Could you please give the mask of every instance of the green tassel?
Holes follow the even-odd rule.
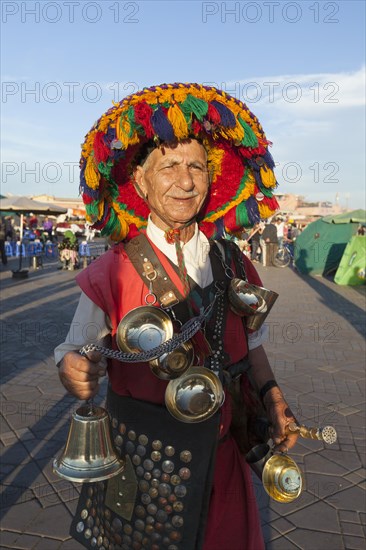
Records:
[[[240,123],[244,130],[244,137],[242,141],[242,145],[248,147],[256,148],[258,145],[258,141],[256,136],[252,129],[239,115],[238,118],[239,123]]]
[[[101,232],[103,236],[112,234],[117,228],[119,225],[119,221],[117,216],[113,208],[111,208],[110,211],[110,217],[107,223]]]
[[[101,161],[98,165],[98,170],[101,175],[107,180],[110,181],[111,175],[111,170],[113,166],[113,162],[110,160],[109,159],[106,163]]]
[[[131,138],[136,128],[135,116],[134,107],[132,106],[131,105],[128,109],[127,113],[127,117],[130,124],[130,130],[128,134],[128,138]]]
[[[266,186],[261,185],[260,187],[260,191],[267,197],[272,198],[273,196],[273,192],[272,190],[265,187]]]
[[[180,106],[183,113],[189,124],[191,117],[192,112],[198,120],[202,121],[207,114],[208,110],[208,104],[203,100],[196,98],[189,94],[185,100]]]
[[[86,205],[86,208],[88,215],[94,219],[98,219],[99,211],[98,207],[99,203],[99,200],[96,200],[91,203]]]
[[[236,206],[236,221],[238,226],[247,227],[251,225],[250,221],[249,220],[247,210],[244,202],[243,202]]]

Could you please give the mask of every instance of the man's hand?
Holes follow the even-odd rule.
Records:
[[[85,358],[76,352],[67,352],[64,357],[59,368],[59,376],[62,383],[69,393],[81,400],[87,400],[95,396],[99,390],[99,377],[105,376],[105,368],[99,364],[102,358],[101,354],[97,352],[89,352]]]
[[[275,445],[274,452],[288,452],[296,443],[298,437],[298,433],[292,433],[286,436],[286,429],[291,422],[297,422],[291,410],[278,387],[275,387],[267,392],[263,400],[269,420],[271,424],[271,436]]]

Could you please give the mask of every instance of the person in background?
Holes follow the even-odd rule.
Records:
[[[266,223],[260,237],[260,242],[262,250],[262,262],[263,266],[272,266],[274,257],[277,253],[278,248],[277,229],[275,224],[270,221]]]
[[[282,248],[284,239],[284,231],[285,223],[282,217],[278,216],[276,219],[276,223],[277,235],[278,244],[279,248]]]
[[[0,221],[0,252],[2,264],[5,265],[7,264],[7,257],[5,251],[6,230],[6,223],[4,217],[1,216]]]
[[[291,250],[291,254],[294,255],[294,248],[296,239],[300,233],[299,229],[298,229],[294,220],[290,218],[287,228],[286,242],[287,242],[290,249]]]
[[[262,253],[260,245],[260,237],[262,232],[264,228],[264,224],[260,222],[255,224],[252,229],[249,235],[249,240],[251,247],[251,258],[252,262],[259,262],[261,258],[261,253]]]
[[[46,216],[44,220],[42,225],[45,232],[47,232],[49,236],[49,239],[52,240],[53,222]]]

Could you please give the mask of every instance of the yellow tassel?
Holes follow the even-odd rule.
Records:
[[[98,204],[98,220],[101,220],[103,218],[104,212],[104,200],[100,200]]]
[[[85,179],[88,186],[93,189],[97,189],[99,185],[100,176],[99,172],[96,171],[94,164],[93,157],[89,156],[87,160],[85,172]]]
[[[204,139],[204,146],[206,146],[207,154],[208,167],[210,178],[211,183],[214,183],[219,175],[221,174],[222,161],[225,153],[222,149],[212,146],[212,144],[209,145],[208,141]]]
[[[179,139],[183,139],[187,138],[189,133],[187,124],[184,116],[181,110],[177,104],[173,104],[168,110],[167,115],[168,120],[169,120],[173,127],[175,136]]]
[[[267,205],[262,202],[257,202],[260,215],[261,219],[266,219],[272,216],[275,212],[275,210],[270,209]]]
[[[183,103],[187,97],[188,93],[186,88],[181,87],[174,91],[174,100],[179,103]]]
[[[260,174],[261,180],[264,186],[268,188],[272,188],[276,186],[276,179],[272,170],[267,167],[263,166],[260,170]]]

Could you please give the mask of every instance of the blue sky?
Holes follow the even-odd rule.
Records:
[[[112,103],[144,86],[175,81],[213,83],[245,101],[261,122],[268,137],[273,143],[272,151],[277,164],[278,191],[299,194],[312,201],[335,201],[337,196],[341,205],[353,208],[365,207],[365,126],[365,29],[365,3],[361,1],[334,2],[322,1],[215,2],[187,1],[57,1],[19,2],[2,0],[2,158],[1,193],[78,196],[78,161],[83,138],[94,122]]]

